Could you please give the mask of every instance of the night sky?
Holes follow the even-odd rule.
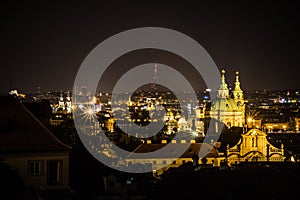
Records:
[[[197,41],[205,48],[219,68],[227,71],[226,77],[229,83],[233,82],[235,70],[239,70],[243,90],[251,90],[300,89],[299,72],[300,19],[297,5],[288,1],[284,1],[261,3],[230,1],[219,2],[207,1],[192,4],[187,1],[163,3],[154,1],[144,3],[129,1],[110,3],[99,1],[89,1],[89,3],[75,3],[71,1],[63,3],[57,1],[39,2],[28,1],[20,3],[0,3],[0,23],[1,27],[0,40],[1,57],[0,62],[0,93],[7,93],[10,87],[15,88],[23,92],[35,92],[39,86],[42,91],[67,90],[72,90],[74,80],[78,69],[89,52],[96,46],[107,38],[122,31],[129,29],[148,26],[161,27],[177,30],[191,37]]]

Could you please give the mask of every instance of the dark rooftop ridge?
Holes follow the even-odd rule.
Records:
[[[0,153],[33,152],[45,152],[60,151],[67,152],[71,150],[71,147],[63,143],[56,138],[35,116],[16,98],[12,96],[0,96]]]

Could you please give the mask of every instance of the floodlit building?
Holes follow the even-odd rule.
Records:
[[[67,113],[71,113],[72,111],[72,104],[70,95],[69,91],[68,91],[65,98],[64,97],[62,92],[60,95],[58,103],[58,107],[55,110],[56,113],[58,111],[56,110],[61,110],[67,114]]]
[[[221,83],[218,90],[217,97],[207,104],[205,114],[205,118],[212,118],[225,124],[229,128],[234,127],[232,126],[239,127],[243,127],[245,120],[245,102],[243,92],[240,87],[239,77],[239,73],[236,71],[236,77],[235,86],[230,95],[229,90],[225,81],[225,70],[222,70]],[[215,131],[218,132],[218,127],[216,124]]]
[[[263,129],[267,131],[269,133],[277,132],[279,133],[286,132],[286,131],[289,127],[289,123],[287,122],[270,122],[268,123],[264,123],[263,125]]]
[[[237,144],[232,147],[227,149],[227,156],[228,164],[243,162],[251,162],[274,161],[281,162],[285,160],[284,152],[284,148],[282,143],[281,148],[277,148],[268,142],[267,138],[267,134],[261,130],[255,129],[251,129],[251,130],[243,134],[241,138]]]
[[[183,140],[177,142],[176,140],[172,140],[168,147],[168,150],[165,150],[155,157],[148,156],[147,153],[156,151],[163,148],[168,144],[163,140],[161,144],[151,144],[151,142],[141,144],[132,152],[136,154],[130,154],[126,160],[127,163],[136,164],[141,164],[147,166],[151,166],[153,171],[156,175],[160,175],[164,173],[168,169],[171,167],[175,168],[180,166],[188,162],[193,162],[193,157],[198,154],[199,156],[200,148],[202,152],[207,152],[206,159],[207,157],[207,163],[211,164],[214,166],[219,166],[221,161],[224,160],[224,157],[220,157],[217,149],[209,144],[205,143],[197,143],[193,140],[189,141]],[[176,151],[180,151],[185,152],[178,158],[172,156]],[[185,143],[190,143],[190,145],[187,149]],[[197,164],[201,164],[201,159],[199,159]]]
[[[299,132],[300,122],[300,118],[295,118],[295,130],[298,134]]]

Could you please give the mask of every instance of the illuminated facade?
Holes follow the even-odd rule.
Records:
[[[167,171],[170,168],[176,168],[188,162],[193,162],[193,158],[195,154],[199,154],[200,150],[209,152],[206,156],[207,160],[207,163],[211,164],[215,167],[219,166],[221,161],[225,159],[223,157],[219,157],[219,153],[217,149],[209,144],[205,143],[197,143],[193,140],[188,141],[184,140],[179,141],[173,140],[171,142],[169,148],[170,151],[175,152],[183,147],[180,145],[183,143],[189,143],[191,144],[181,156],[177,158],[177,157],[171,154],[167,151],[161,152],[160,156],[154,157],[149,156],[145,158],[138,155],[140,154],[147,153],[151,151],[156,151],[160,149],[164,148],[167,142],[163,140],[161,144],[151,144],[151,140],[148,140],[147,143],[144,143],[138,146],[134,151],[135,154],[130,154],[126,160],[127,166],[130,162],[130,164],[141,164],[147,166],[147,165],[151,166],[153,171],[156,175],[160,175]],[[199,159],[197,164],[202,164],[201,158]]]
[[[70,94],[71,93],[67,92],[66,98],[64,98],[62,93],[61,93],[59,98],[58,107],[54,110],[55,114],[57,112],[61,112],[61,111],[65,113],[66,114],[68,114],[72,112],[72,104]]]
[[[284,153],[284,148],[282,143],[280,148],[277,148],[268,142],[266,133],[260,130],[256,129],[252,129],[246,133],[242,134],[242,137],[236,145],[232,147],[227,149],[227,156],[228,164],[243,162],[272,161],[282,162],[285,158]]]
[[[277,123],[275,122],[272,123],[272,122],[268,123],[264,123],[263,125],[263,129],[267,131],[265,132],[271,133],[276,132],[280,133],[281,132],[286,132],[287,128],[288,130],[289,124],[288,122]]]
[[[225,81],[225,70],[222,70],[221,83],[218,90],[217,97],[207,104],[205,112],[205,118],[213,118],[225,124],[229,128],[233,126],[238,127],[243,127],[245,120],[245,102],[243,92],[240,87],[239,77],[239,73],[236,71],[236,77],[235,86],[233,90],[231,91],[231,95],[229,95],[229,90]],[[216,125],[215,129],[218,131]]]
[[[61,124],[62,122],[68,118],[71,119],[72,117],[71,112],[72,114],[72,104],[70,94],[68,91],[65,98],[61,92],[59,99],[58,104],[51,105],[53,110],[53,114],[51,118],[50,119],[50,124],[53,126],[57,126]]]
[[[58,104],[58,108],[62,108],[60,109],[65,110],[65,104],[63,96],[63,95],[61,92]]]
[[[72,111],[72,104],[70,94],[68,90],[66,98],[65,108],[67,111],[67,113],[71,113]]]
[[[299,132],[300,122],[300,118],[295,118],[295,129],[298,134]]]

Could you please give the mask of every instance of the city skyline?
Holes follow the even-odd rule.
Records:
[[[21,4],[9,3],[2,6],[1,21],[3,28],[1,32],[1,77],[0,93],[7,93],[10,88],[26,92],[35,92],[39,86],[42,91],[67,90],[72,90],[76,74],[82,62],[90,51],[105,39],[115,34],[129,29],[148,26],[169,28],[183,33],[191,37],[204,47],[220,70],[225,68],[227,81],[232,83],[234,79],[234,74],[237,69],[243,81],[242,90],[272,90],[299,89],[297,73],[298,71],[297,48],[299,44],[298,33],[298,17],[296,13],[296,6],[291,3],[274,3],[246,4],[229,1],[230,2],[192,4],[174,3],[170,4],[154,2],[145,4],[135,3],[92,3],[88,4],[62,3],[58,4],[50,3],[42,4],[30,2]],[[179,60],[174,61],[174,56],[159,52],[140,52],[122,61],[127,65],[145,61],[154,63],[164,59],[169,60],[171,68],[179,64]],[[199,78],[195,77],[196,83],[199,89],[206,89]],[[112,70],[106,79],[110,79],[117,70]],[[185,62],[178,67],[188,68]],[[158,77],[160,71],[158,66]]]
[[[240,2],[231,0],[227,1],[170,2],[162,1],[131,1],[121,2],[85,1],[80,3],[72,1],[43,1],[5,2],[0,4],[0,56],[0,199],[124,199],[194,199],[198,198],[227,199],[293,199],[297,187],[294,183],[300,181],[300,100],[298,48],[300,42],[298,8],[296,4],[289,2]]]

